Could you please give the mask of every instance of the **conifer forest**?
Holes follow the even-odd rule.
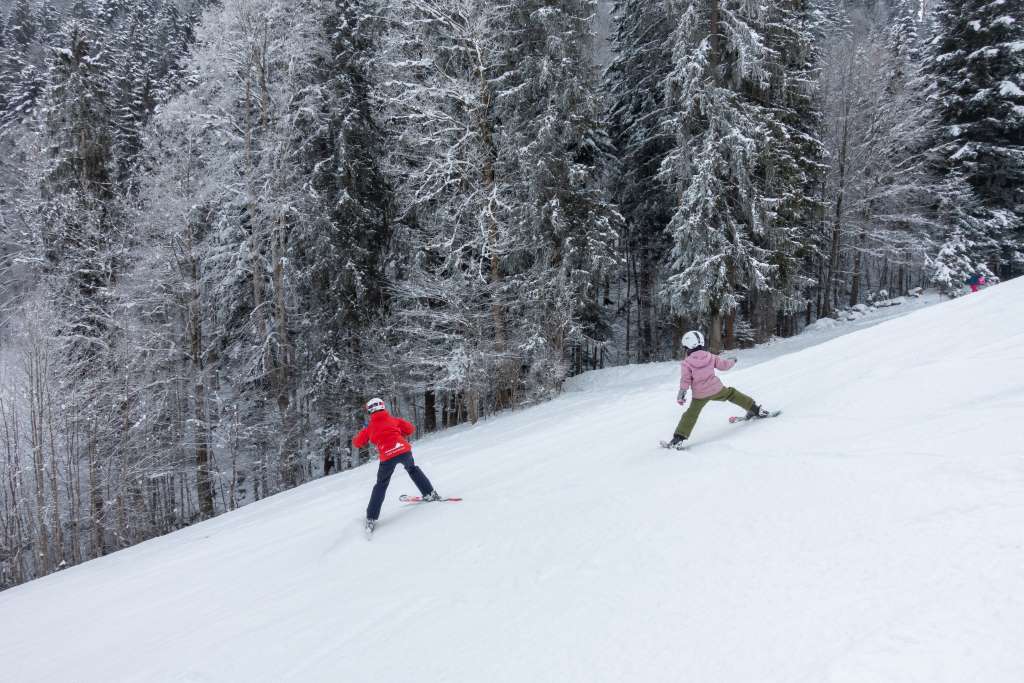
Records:
[[[930,287],[956,297],[971,274],[995,281],[1024,274],[1024,3],[1016,0],[276,0],[3,0],[0,17],[0,590],[89,560],[366,461],[371,452],[350,448],[372,396],[428,434],[557,395],[565,378],[599,367],[673,359],[687,329],[705,329],[712,350],[751,346],[851,308]]]

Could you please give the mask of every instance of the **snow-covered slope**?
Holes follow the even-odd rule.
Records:
[[[1024,678],[1024,278],[752,366],[761,350],[746,354],[725,380],[786,413],[777,420],[731,426],[725,420],[735,410],[714,403],[705,410],[688,453],[657,449],[677,421],[674,364],[604,371],[580,378],[556,401],[416,443],[416,457],[442,493],[464,495],[465,502],[401,508],[396,495],[414,490],[401,470],[396,474],[375,540],[364,541],[359,526],[375,469],[365,468],[321,480],[216,519],[0,594],[0,659],[4,681],[363,681],[808,683],[1019,682]]]

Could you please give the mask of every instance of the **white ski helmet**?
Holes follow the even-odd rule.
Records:
[[[371,414],[385,409],[385,405],[382,399],[378,398],[373,398],[366,403],[366,408],[367,412]]]
[[[705,339],[702,333],[695,330],[691,330],[684,335],[682,339],[682,344],[686,349],[691,350],[705,345]]]

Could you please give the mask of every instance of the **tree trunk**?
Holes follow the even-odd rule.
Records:
[[[646,362],[654,359],[654,322],[655,312],[653,288],[654,276],[646,254],[641,261],[641,267],[638,284],[638,341],[640,345],[640,362]]]
[[[105,554],[105,543],[103,526],[104,508],[104,502],[102,488],[99,475],[99,464],[96,452],[96,436],[91,429],[88,437],[87,454],[89,465],[89,482],[93,537],[93,558],[99,557]]]
[[[491,287],[491,314],[494,331],[494,347],[498,356],[504,356],[508,349],[506,323],[501,291],[502,275],[499,255],[500,235],[497,219],[494,212],[496,176],[495,169],[498,153],[493,137],[491,114],[492,96],[482,61],[477,62],[477,71],[481,109],[477,122],[483,148],[483,163],[481,171],[482,185],[488,197],[488,204],[486,210],[488,228],[489,280]],[[517,382],[515,365],[499,357],[495,397],[496,409],[511,406],[513,388]]]
[[[832,230],[830,255],[825,282],[825,291],[823,299],[825,306],[821,314],[828,315],[833,309],[833,293],[835,289],[835,282],[839,268],[841,233],[845,184],[845,178],[849,132],[849,94],[844,92],[844,112],[838,163],[838,170],[837,193],[833,225]]]
[[[710,23],[709,27],[710,39],[710,53],[709,58],[711,65],[716,85],[720,79],[719,69],[721,49],[720,16],[720,4],[719,0],[712,0],[710,11]]]
[[[861,282],[861,271],[862,253],[859,248],[855,251],[853,262],[851,288],[849,302],[849,306],[852,307],[859,303]]]
[[[33,464],[35,499],[36,504],[35,508],[36,546],[35,558],[38,564],[37,575],[45,575],[51,571],[52,563],[50,548],[49,528],[46,518],[46,503],[45,499],[46,483],[44,452],[44,418],[45,412],[42,385],[43,362],[40,356],[41,350],[35,340],[25,356],[28,383],[30,427],[30,442]]]
[[[196,482],[200,516],[205,519],[214,516],[214,492],[212,484],[210,456],[207,433],[206,396],[201,367],[194,388],[194,404],[196,429]]]
[[[716,312],[711,318],[707,341],[709,350],[713,353],[717,354],[721,352],[722,348],[722,316]]]
[[[424,427],[424,432],[433,432],[437,430],[436,401],[436,393],[431,389],[424,390],[424,417],[423,421]]]
[[[304,478],[297,462],[297,434],[299,423],[296,406],[292,393],[292,370],[294,366],[294,352],[289,333],[284,280],[285,226],[283,217],[279,219],[278,229],[273,239],[274,324],[279,348],[275,361],[274,379],[277,402],[283,426],[283,476],[286,487],[295,487]]]

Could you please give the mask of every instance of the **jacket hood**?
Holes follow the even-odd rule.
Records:
[[[711,353],[705,350],[701,350],[687,355],[685,362],[695,368],[703,368],[713,363],[714,357]]]

